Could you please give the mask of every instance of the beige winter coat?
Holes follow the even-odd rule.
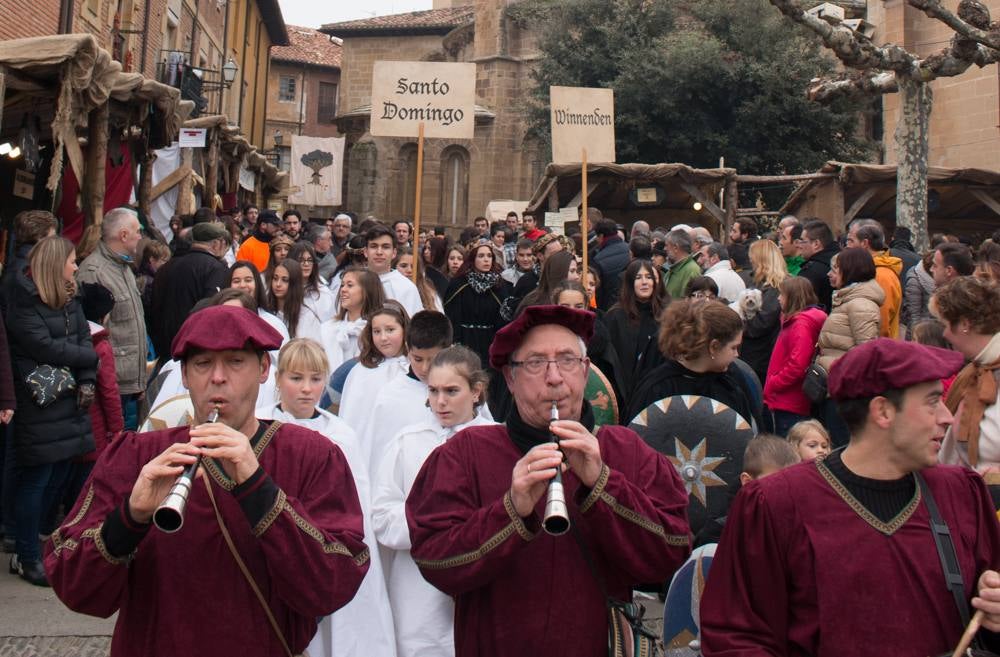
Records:
[[[830,366],[851,348],[879,336],[881,319],[881,305],[885,299],[885,293],[876,280],[872,279],[865,282],[855,284],[833,291],[832,310],[821,330],[818,341],[820,352],[818,363],[829,372]]]
[[[105,287],[113,294],[115,303],[108,324],[104,327],[109,330],[111,344],[113,348],[120,394],[136,394],[144,391],[146,379],[146,330],[142,303],[133,271],[129,265],[101,241],[95,251],[80,264],[77,276],[78,283],[98,283]]]

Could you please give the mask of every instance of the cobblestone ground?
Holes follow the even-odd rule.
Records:
[[[110,637],[8,637],[0,638],[0,657],[107,657],[110,645]]]

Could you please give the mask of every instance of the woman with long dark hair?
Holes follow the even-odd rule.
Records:
[[[76,298],[76,256],[73,244],[62,237],[52,236],[40,240],[29,253],[29,271],[16,273],[15,293],[6,317],[17,407],[17,418],[13,432],[15,460],[15,504],[16,551],[10,562],[10,570],[35,585],[49,586],[41,561],[39,535],[53,529],[44,525],[51,517],[75,457],[88,453],[95,448],[88,408],[94,399],[98,357],[93,347],[88,323]],[[43,370],[51,370],[65,384],[58,387],[46,383]]]
[[[299,337],[298,330],[304,307],[304,288],[301,270],[298,262],[289,257],[274,267],[269,281],[268,304],[268,309],[275,314],[285,323],[291,338]]]
[[[502,270],[494,249],[490,244],[480,244],[472,247],[446,292],[444,309],[453,326],[455,343],[465,345],[474,351],[484,363],[488,361],[488,350],[495,334],[508,320],[501,313],[505,301],[511,294],[512,286],[500,276]]]
[[[658,318],[670,301],[658,272],[649,260],[634,260],[627,266],[623,275],[618,301],[604,316],[603,320],[608,331],[611,344],[615,351],[624,379],[616,383],[627,401],[645,374],[663,362],[663,358],[657,346],[657,338],[659,331]]]
[[[423,242],[421,249],[421,261],[426,265],[424,273],[426,279],[432,282],[439,296],[443,298],[447,291],[448,283],[447,269],[448,245],[447,239],[443,237],[433,237]]]
[[[521,308],[534,305],[553,303],[552,295],[555,289],[564,282],[580,282],[580,276],[575,256],[568,251],[559,251],[545,260],[541,270],[538,286],[523,299],[515,315],[520,313]]]
[[[335,316],[336,310],[336,300],[328,285],[324,284],[319,274],[318,259],[312,244],[305,242],[296,242],[289,251],[289,258],[297,261],[302,271],[303,285],[303,308],[297,329],[297,337],[307,337],[321,342],[321,325]]]
[[[361,267],[353,267],[346,270],[342,275],[336,317],[322,325],[322,343],[328,359],[331,372],[336,370],[343,363],[360,355],[360,336],[366,325],[368,317],[385,304],[384,290],[377,275]]]
[[[253,263],[249,261],[236,261],[230,268],[226,284],[227,288],[237,289],[247,293],[255,302],[255,310],[261,318],[266,321],[281,334],[284,342],[289,339],[288,329],[284,322],[274,314],[266,309],[269,307],[267,288],[262,281],[261,274]]]

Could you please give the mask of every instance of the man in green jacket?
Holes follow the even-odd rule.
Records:
[[[680,229],[674,229],[665,237],[665,248],[668,262],[664,264],[664,284],[672,299],[684,299],[688,283],[691,279],[702,275],[701,268],[692,256],[692,241],[687,231]]]

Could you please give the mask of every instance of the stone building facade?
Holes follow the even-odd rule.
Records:
[[[1000,170],[1000,71],[996,64],[984,68],[972,67],[961,76],[938,79],[932,83],[934,103],[931,115],[929,165],[956,168],[973,167]],[[874,43],[895,43],[920,56],[927,56],[947,46],[954,32],[941,22],[927,17],[923,12],[908,5],[905,0],[868,0],[867,19],[875,28]],[[883,95],[883,143],[886,163],[896,164],[894,133],[899,111],[898,94]],[[993,19],[1000,18],[1000,0],[983,0]],[[948,3],[953,11],[955,3]]]
[[[109,0],[0,0],[0,39],[15,39],[69,33],[89,33],[128,71],[138,72],[149,78],[173,84],[167,65],[170,61],[204,69],[206,113],[225,113],[233,124],[239,125],[251,143],[262,144],[264,132],[265,96],[269,64],[268,51],[272,44],[287,45],[287,35],[278,0]],[[220,84],[223,63],[231,59],[239,66],[237,77],[231,88],[223,89]]]
[[[333,137],[341,136],[335,121],[339,106],[340,70],[342,49],[339,41],[314,29],[288,25],[289,45],[271,48],[267,95],[267,114],[263,146],[272,153],[275,163],[280,169],[288,171],[292,136]],[[291,206],[301,211],[304,218],[321,219],[335,215],[334,208]]]
[[[373,63],[380,60],[474,62],[477,66],[475,132],[472,140],[425,139],[421,213],[423,223],[464,228],[474,216],[484,213],[488,201],[504,199],[528,200],[546,164],[535,143],[527,141],[527,100],[531,87],[530,67],[538,55],[535,35],[506,17],[506,0],[476,0],[475,4],[456,6],[446,0],[438,0],[432,10],[326,25],[320,30],[343,40],[338,126],[348,139],[346,154],[345,209],[389,220],[413,217],[416,185],[417,139],[374,137],[368,131]]]

